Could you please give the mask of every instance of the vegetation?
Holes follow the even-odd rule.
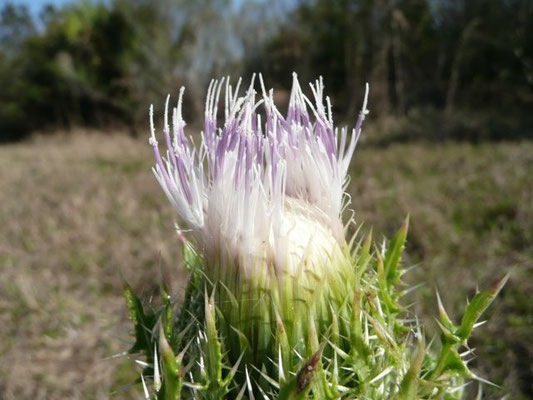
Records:
[[[86,1],[77,3],[58,10],[50,6],[43,10],[40,23],[45,26],[41,32],[24,7],[7,3],[0,13],[0,78],[3,88],[0,100],[3,106],[0,112],[1,141],[18,140],[33,131],[57,127],[126,125],[133,133],[138,124],[143,124],[147,108],[152,98],[176,87],[176,79],[183,79],[188,69],[182,62],[185,49],[197,38],[193,33],[194,26],[212,21],[215,16],[215,10],[203,8],[193,1],[183,1],[172,7],[173,2],[129,1],[117,0],[108,5]]]
[[[0,397],[8,399],[105,398],[110,391],[119,391],[118,398],[136,398],[139,392],[119,390],[137,377],[128,358],[105,359],[128,349],[132,342],[122,296],[122,274],[140,296],[144,310],[157,310],[161,274],[170,277],[173,304],[181,304],[187,276],[172,225],[175,213],[164,199],[150,171],[152,154],[146,142],[149,106],[185,85],[186,118],[194,126],[202,122],[204,93],[211,77],[248,75],[261,71],[281,96],[276,102],[287,102],[291,71],[297,71],[304,82],[323,75],[337,114],[353,125],[366,80],[371,84],[369,120],[357,151],[348,189],[362,237],[372,229],[375,241],[393,235],[404,216],[411,215],[403,265],[417,266],[404,276],[407,284],[426,283],[407,294],[403,304],[412,304],[428,335],[438,337],[436,289],[454,325],[461,324],[465,300],[511,271],[510,281],[487,313],[488,323],[473,334],[470,343],[477,357],[468,366],[475,374],[502,386],[484,386],[484,398],[533,398],[531,382],[533,307],[529,297],[533,289],[533,141],[533,2],[526,0],[251,0],[243,1],[221,0],[83,0],[58,8],[46,5],[37,17],[15,1],[5,1],[0,8],[0,129],[0,323]],[[466,386],[467,398],[475,396],[477,385]]]
[[[33,131],[56,127],[126,125],[131,133],[144,126],[148,104],[185,84],[193,96],[189,118],[202,119],[202,96],[210,78],[228,73],[235,75],[261,71],[274,86],[289,88],[292,70],[298,72],[303,81],[312,81],[319,75],[323,76],[340,114],[350,118],[354,115],[366,80],[372,83],[373,116],[410,115],[410,111],[437,113],[459,108],[467,120],[482,113],[494,116],[502,129],[490,129],[488,138],[531,137],[532,122],[528,112],[533,104],[533,6],[528,0],[341,0],[333,2],[322,0],[232,2],[228,0],[177,1],[115,0],[110,2],[81,1],[60,9],[44,8],[39,21],[35,21],[24,7],[6,3],[0,11],[0,79],[3,89],[0,95],[0,140],[17,140]],[[501,130],[513,124],[520,126],[509,135]]]
[[[322,281],[318,279],[310,295],[301,289],[303,273],[295,278],[296,285],[284,284],[281,290],[263,289],[260,296],[251,288],[243,298],[219,281],[213,285],[204,276],[210,273],[203,259],[186,244],[184,248],[185,258],[192,276],[182,306],[178,308],[162,284],[162,304],[157,310],[151,305],[143,308],[142,301],[127,284],[124,291],[135,333],[135,342],[127,352],[143,359],[146,364],[140,378],[147,398],[158,399],[200,398],[204,399],[251,398],[262,395],[270,399],[290,400],[352,398],[445,399],[462,399],[467,379],[485,380],[474,373],[466,366],[473,352],[469,347],[469,338],[475,328],[483,324],[479,319],[506,283],[508,275],[494,283],[492,287],[476,294],[467,304],[463,317],[458,326],[450,319],[438,296],[439,310],[438,324],[441,331],[439,351],[432,343],[426,345],[425,336],[417,319],[399,300],[411,289],[402,287],[401,278],[408,270],[400,267],[408,226],[408,217],[386,247],[373,251],[371,234],[357,243],[342,264],[329,264],[328,269],[338,268]],[[296,305],[281,296],[281,292],[296,293]],[[148,388],[146,382],[151,382],[152,396]]]
[[[0,387],[4,398],[30,399],[59,398],[99,398],[137,378],[128,359],[103,360],[130,347],[119,339],[129,339],[127,315],[123,300],[120,270],[148,307],[158,297],[161,267],[171,284],[168,290],[180,297],[185,293],[185,273],[179,262],[178,240],[171,234],[174,211],[162,196],[150,171],[151,153],[147,141],[93,133],[69,137],[61,135],[0,148],[0,181],[3,187],[16,189],[17,196],[10,190],[2,191],[0,218],[1,267],[0,335],[8,339],[0,344],[3,361],[0,371]],[[426,144],[394,144],[384,148],[361,144],[356,155],[349,188],[358,221],[364,222],[364,231],[373,226],[373,237],[391,236],[401,223],[401,216],[411,213],[405,265],[418,265],[404,277],[408,283],[426,283],[409,294],[407,303],[412,302],[430,336],[439,329],[432,318],[438,313],[435,292],[437,288],[451,319],[457,322],[464,311],[465,295],[473,296],[477,286],[487,287],[511,269],[513,275],[498,299],[488,311],[488,323],[475,332],[471,344],[477,357],[470,365],[474,373],[504,387],[500,389],[484,386],[485,398],[500,398],[506,393],[517,399],[531,398],[529,361],[533,355],[530,333],[533,311],[529,298],[533,285],[531,265],[533,261],[531,203],[533,196],[528,180],[533,172],[532,146],[530,142],[475,145],[451,142],[437,147]],[[118,398],[132,398],[135,392],[121,392]],[[475,394],[477,386],[466,388]]]

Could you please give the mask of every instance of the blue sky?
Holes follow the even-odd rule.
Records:
[[[53,4],[59,6],[72,2],[72,0],[10,0],[12,1],[4,0],[0,0],[0,3],[3,4],[9,2],[17,4],[22,4],[26,5],[30,9],[32,13],[37,14],[41,9],[43,5],[48,4]]]
[[[17,4],[25,4],[32,12],[37,13],[39,12],[43,5],[48,4],[53,4],[59,6],[80,0],[0,0],[0,5],[5,3],[10,2]],[[245,0],[235,0],[234,2],[238,4],[243,3]]]
[[[81,0],[0,0],[0,4],[2,5],[9,2],[16,4],[24,4],[29,8],[31,13],[35,16],[37,16],[42,8],[45,4],[52,4],[58,6],[58,7],[66,4],[75,2]],[[238,5],[244,2],[246,0],[234,0],[234,3]]]

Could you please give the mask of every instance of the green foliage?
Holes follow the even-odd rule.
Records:
[[[461,353],[480,317],[507,281],[507,276],[488,290],[479,292],[468,304],[460,324],[456,325],[448,316],[438,296],[439,314],[437,321],[442,331],[440,347],[426,346],[421,327],[410,310],[402,305],[401,298],[406,291],[401,279],[406,271],[401,265],[401,255],[405,245],[408,219],[390,242],[371,251],[371,236],[355,242],[345,261],[337,260],[331,275],[317,284],[309,298],[288,296],[287,290],[296,290],[302,279],[293,279],[290,286],[271,287],[259,296],[249,288],[240,293],[235,288],[223,286],[226,280],[214,282],[203,260],[190,247],[185,254],[191,269],[191,278],[182,307],[177,309],[163,290],[164,304],[158,312],[146,313],[138,299],[127,286],[125,294],[135,328],[136,341],[130,351],[144,355],[147,365],[143,372],[143,382],[153,382],[154,399],[200,398],[211,399],[268,397],[282,399],[388,398],[415,399],[461,398],[465,379],[480,379],[469,370],[465,358],[470,352]]]
[[[273,86],[289,87],[291,73],[296,70],[304,80],[311,81],[322,74],[336,105],[337,111],[351,120],[359,108],[358,99],[366,81],[372,83],[372,115],[408,115],[409,121],[391,129],[386,141],[412,139],[467,139],[472,141],[531,137],[532,125],[529,111],[532,105],[533,66],[533,8],[528,0],[475,0],[464,2],[417,0],[328,0],[275,1],[275,7],[267,0],[248,1],[238,5],[226,0],[160,0],[116,0],[105,2],[86,0],[55,9],[52,5],[42,10],[40,21],[34,21],[26,8],[8,3],[0,10],[0,119],[1,141],[20,139],[34,130],[81,125],[107,126],[118,123],[134,130],[144,125],[144,118],[151,98],[158,98],[184,83],[194,94],[189,117],[202,118],[201,94],[212,75],[262,72]]]
[[[133,128],[140,113],[144,116],[147,107],[145,96],[166,90],[173,76],[168,74],[179,60],[183,35],[173,36],[176,26],[170,19],[164,4],[145,1],[130,2],[116,1],[106,4],[99,2],[83,1],[60,9],[48,8],[41,22],[45,26],[38,33],[26,9],[22,7],[16,8],[8,3],[3,9],[0,20],[0,82],[2,86],[0,116],[1,141],[19,139],[32,131],[60,126],[67,128],[76,125],[92,125],[101,126],[117,123]],[[168,77],[155,85],[152,76]],[[12,38],[17,33],[17,41]]]
[[[42,129],[48,126],[100,123],[113,118],[128,122],[135,101],[126,83],[131,72],[130,67],[133,61],[138,43],[132,24],[118,9],[110,9],[103,5],[94,5],[88,2],[83,2],[77,5],[57,11],[49,11],[45,34],[28,36],[13,55],[3,63],[0,78],[4,89],[0,95],[0,100],[4,106],[0,112],[0,127],[3,133],[0,139],[5,140],[16,138],[31,130]]]
[[[415,0],[342,0],[333,2],[326,0],[305,0],[299,2],[287,21],[256,56],[248,60],[248,70],[262,70],[269,79],[287,87],[291,84],[285,78],[295,69],[306,81],[322,75],[335,97],[338,110],[350,116],[356,115],[360,93],[366,81],[372,82],[372,114],[403,114],[416,107],[429,106],[447,110],[466,108],[475,110],[491,108],[502,117],[517,107],[526,119],[532,103],[531,90],[533,83],[531,64],[533,58],[532,25],[533,9],[528,1],[471,0],[466,2]],[[522,138],[527,132],[520,132]]]
[[[490,112],[485,109],[478,110],[466,109],[457,109],[445,111],[434,107],[423,106],[411,109],[405,115],[394,117],[390,116],[382,118],[367,126],[366,143],[378,146],[386,146],[392,143],[399,143],[420,142],[433,145],[451,141],[466,142],[477,144],[489,141],[512,141],[524,138],[533,137],[533,119],[531,115],[522,113],[518,110],[510,110],[504,113],[494,110]]]
[[[39,24],[33,21],[27,9],[7,3],[0,11],[0,82],[3,88],[0,98],[0,141],[21,139],[32,131],[58,127],[69,128],[77,125],[106,127],[117,124],[128,127],[134,132],[144,119],[151,98],[159,97],[192,72],[197,81],[189,82],[189,87],[201,89],[212,71],[212,66],[230,58],[225,54],[216,54],[211,48],[202,52],[195,48],[196,41],[213,41],[211,29],[223,27],[220,17],[221,13],[227,14],[227,0],[208,0],[200,2],[185,0],[176,1],[166,0],[156,2],[148,0],[98,2],[85,0],[56,9],[51,6],[43,10]],[[227,43],[223,36],[218,35],[218,43]],[[195,102],[192,108],[199,112],[201,101],[199,106]],[[186,51],[190,53],[186,61],[184,56]],[[220,47],[219,53],[226,50]]]
[[[17,6],[11,3],[7,3],[0,11],[0,50],[7,56],[12,56],[17,50],[21,43],[29,37],[35,34],[36,28],[30,15],[28,10],[22,6]]]

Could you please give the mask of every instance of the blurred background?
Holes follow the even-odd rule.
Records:
[[[86,1],[1,0],[0,19],[0,399],[101,399],[137,377],[134,365],[126,358],[107,359],[128,348],[129,326],[121,293],[121,273],[149,302],[157,290],[163,269],[179,298],[187,278],[178,264],[180,256],[173,226],[175,215],[151,173],[152,157],[148,142],[148,108],[151,102],[162,117],[165,97],[186,85],[184,112],[193,136],[201,130],[206,89],[211,78],[226,75],[248,81],[253,72],[262,72],[267,86],[275,88],[278,102],[286,105],[293,71],[298,72],[302,86],[322,75],[332,100],[337,123],[353,126],[362,102],[365,81],[371,82],[370,113],[352,165],[349,191],[357,220],[374,229],[375,238],[391,236],[409,212],[411,219],[406,265],[418,265],[405,279],[411,284],[423,283],[407,299],[421,316],[429,336],[435,335],[436,289],[452,317],[460,318],[467,298],[512,270],[512,278],[488,313],[488,323],[478,329],[472,344],[478,357],[470,363],[477,374],[502,387],[484,386],[484,398],[533,399],[533,22],[532,0],[121,0]],[[117,393],[115,398],[139,398],[138,390]],[[478,387],[472,383],[466,396],[471,399]]]

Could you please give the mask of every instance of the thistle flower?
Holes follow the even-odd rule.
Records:
[[[440,351],[426,347],[418,321],[399,302],[406,292],[400,277],[408,270],[400,267],[409,219],[391,240],[373,248],[371,234],[364,240],[346,240],[342,213],[347,204],[345,189],[349,164],[354,152],[367,111],[368,84],[356,127],[351,131],[334,128],[330,104],[321,79],[310,85],[313,100],[304,95],[295,74],[286,117],[274,105],[272,89],[267,92],[260,75],[261,95],[254,91],[254,79],[243,96],[239,96],[240,79],[234,90],[227,79],[211,82],[207,94],[204,130],[199,144],[185,134],[182,114],[183,88],[169,121],[169,97],[166,102],[163,135],[167,151],[160,153],[151,110],[151,142],[156,160],[154,174],[185,226],[178,233],[188,235],[185,258],[192,272],[183,304],[175,315],[171,298],[163,288],[163,308],[148,312],[128,285],[124,292],[135,329],[135,341],[129,353],[144,352],[142,381],[153,381],[154,399],[204,398],[209,399],[244,398],[246,390],[250,398],[304,399],[363,398],[374,399],[461,398],[466,377],[481,380],[467,368],[468,351],[460,354],[481,315],[504,285],[507,276],[488,290],[477,293],[467,306],[460,324],[453,323],[439,299],[439,325],[442,331]],[[224,89],[224,106],[219,113],[219,100]]]
[[[345,189],[348,169],[367,110],[367,95],[356,126],[349,135],[346,127],[339,131],[333,124],[330,99],[326,96],[324,104],[324,87],[321,79],[310,85],[314,102],[304,96],[295,73],[287,116],[283,116],[274,103],[272,90],[267,92],[260,76],[262,95],[258,101],[254,87],[254,78],[244,96],[239,96],[240,79],[234,91],[228,79],[211,82],[207,94],[204,129],[199,147],[195,147],[192,138],[187,138],[184,132],[185,123],[182,117],[183,87],[180,92],[178,103],[172,113],[172,136],[168,120],[168,97],[165,112],[164,133],[166,148],[165,158],[161,156],[155,134],[151,110],[152,132],[150,140],[157,162],[153,170],[163,190],[191,233],[194,242],[207,261],[209,272],[232,276],[237,273],[240,279],[252,280],[267,285],[271,278],[281,278],[285,275],[295,275],[303,265],[321,278],[328,260],[339,255],[345,240],[341,214],[345,200]],[[225,89],[224,122],[219,125],[219,99],[223,88]],[[259,110],[261,106],[264,110],[264,122]]]
[[[216,291],[216,303],[225,320],[225,335],[230,338],[240,335],[246,337],[248,345],[230,349],[230,357],[236,360],[243,350],[253,359],[270,357],[279,350],[273,347],[271,324],[275,321],[283,326],[295,347],[305,351],[309,337],[306,333],[308,325],[312,323],[315,336],[328,328],[323,322],[330,312],[326,281],[345,264],[350,264],[341,216],[346,200],[345,189],[349,164],[355,149],[367,111],[368,86],[363,107],[356,125],[349,135],[347,128],[334,128],[330,99],[324,96],[324,86],[321,78],[310,86],[313,102],[304,94],[294,73],[287,116],[283,116],[274,103],[272,90],[267,92],[260,75],[261,97],[254,91],[254,78],[243,96],[239,96],[240,79],[234,90],[228,79],[211,82],[207,94],[204,130],[201,135],[201,143],[195,147],[192,137],[185,136],[182,114],[183,88],[180,92],[177,106],[172,110],[172,130],[169,125],[168,96],[164,122],[165,154],[161,155],[156,137],[151,109],[151,143],[157,163],[153,171],[166,195],[185,224],[197,251],[202,255],[204,264],[202,273],[213,289],[217,284],[224,289]],[[219,101],[224,88],[223,123],[219,125]]]

